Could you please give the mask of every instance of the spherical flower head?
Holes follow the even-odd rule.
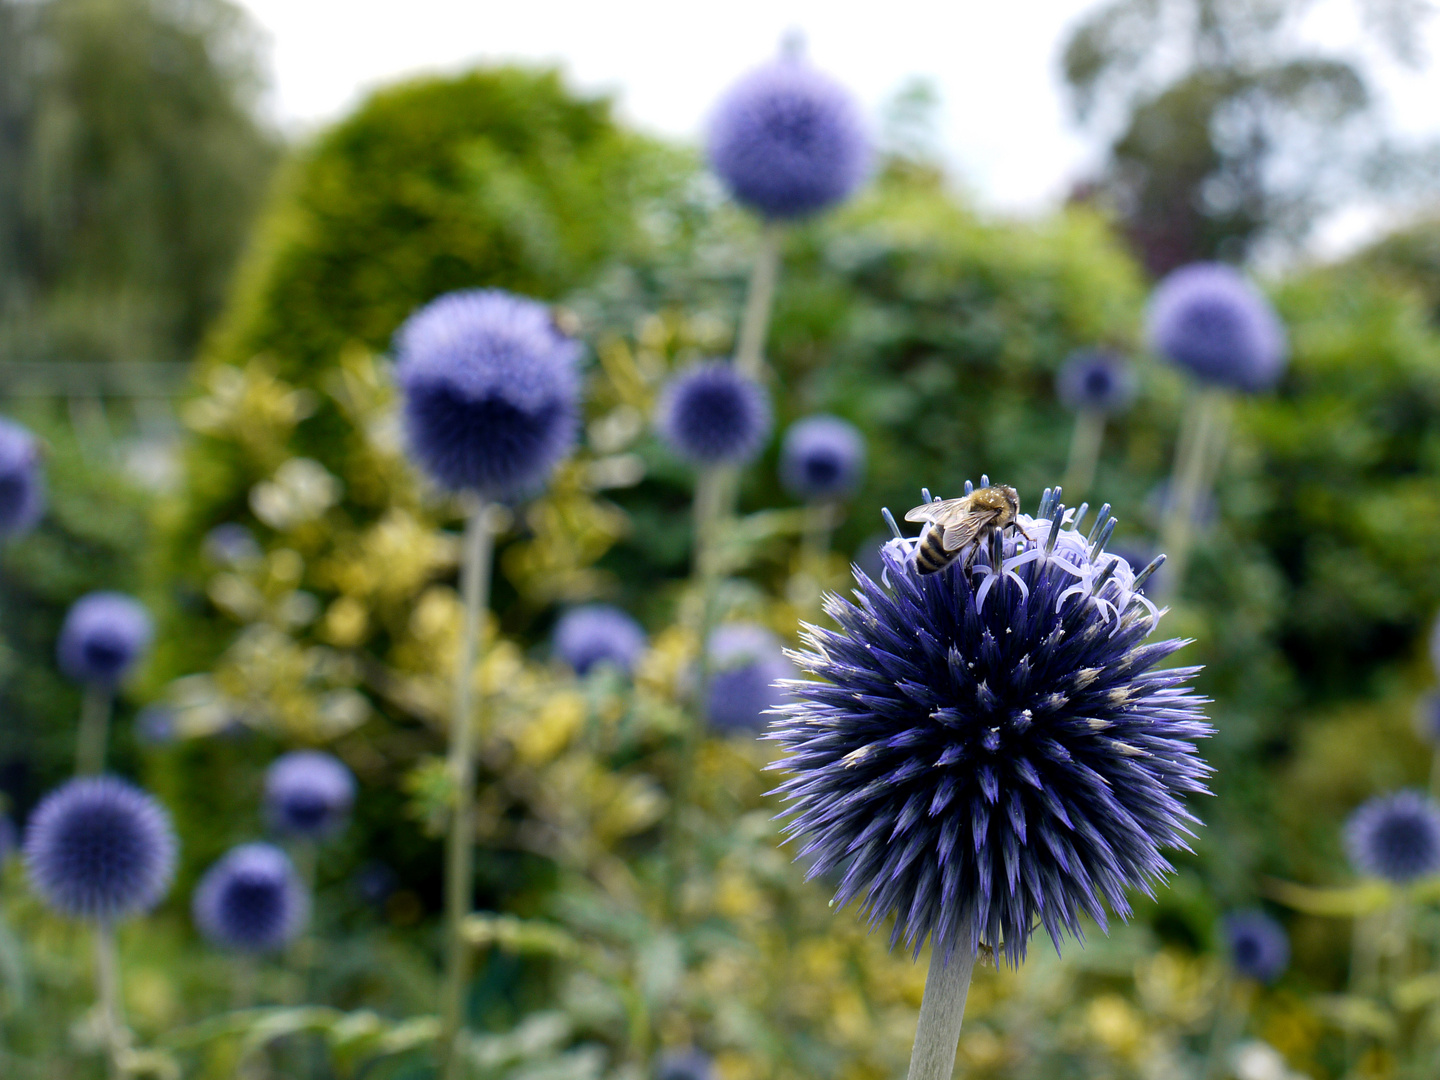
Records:
[[[1272,917],[1260,910],[1243,910],[1230,913],[1225,917],[1223,926],[1232,966],[1238,975],[1263,983],[1272,983],[1284,973],[1289,964],[1290,950],[1288,937],[1283,927]]]
[[[324,838],[338,832],[344,825],[354,802],[356,785],[353,775],[347,767],[330,753],[306,750],[290,752],[275,760],[265,772],[265,805],[271,825],[281,833],[314,838]]]
[[[1057,393],[1062,404],[1071,411],[1087,411],[1109,414],[1122,412],[1132,404],[1137,389],[1134,374],[1128,362],[1117,354],[1100,350],[1084,350],[1071,355],[1062,366],[1057,377]]]
[[[866,458],[864,438],[854,425],[833,416],[818,415],[799,420],[787,430],[781,448],[780,475],[782,483],[791,495],[804,500],[834,499],[853,494],[863,480]]]
[[[1345,827],[1344,839],[1349,858],[1358,872],[1398,884],[1402,884],[1440,872],[1440,806],[1421,792],[1409,790],[1370,799],[1352,815]]]
[[[62,671],[77,682],[113,688],[126,678],[145,654],[153,637],[152,621],[145,607],[132,597],[116,592],[103,591],[88,594],[73,604],[63,622],[57,646],[57,657]]]
[[[46,796],[32,813],[24,834],[23,854],[30,883],[46,904],[68,917],[109,922],[149,910],[166,894],[175,867],[176,843],[168,813],[154,798],[125,781],[109,776],[74,779]]]
[[[192,898],[193,919],[203,935],[215,945],[247,952],[267,952],[283,947],[301,931],[309,914],[309,899],[289,857],[279,848],[267,843],[250,843],[233,848],[203,875]]]
[[[1273,387],[1283,373],[1288,351],[1286,331],[1267,299],[1232,267],[1221,263],[1201,262],[1178,268],[1161,281],[1150,301],[1147,318],[1147,336],[1152,347],[1171,362],[1186,369],[1201,380],[1253,393]]]
[[[43,514],[45,502],[39,447],[33,435],[25,427],[0,418],[0,537],[16,537],[28,532]]]
[[[628,676],[648,645],[646,634],[634,618],[619,608],[605,604],[591,604],[570,609],[557,621],[553,640],[556,654],[582,677],[598,664],[607,662]]]
[[[1080,936],[1082,913],[1106,927],[1106,909],[1128,917],[1128,889],[1149,891],[1171,871],[1161,849],[1185,846],[1194,819],[1182,800],[1204,790],[1208,770],[1195,743],[1211,733],[1198,698],[1185,684],[1198,668],[1153,669],[1183,645],[1177,640],[1150,642],[1159,617],[1128,563],[1103,550],[1113,525],[1107,506],[1088,536],[1048,489],[1034,518],[1019,513],[1017,530],[984,543],[967,570],[964,555],[936,573],[921,575],[915,564],[916,539],[895,538],[883,550],[884,571],[878,581],[858,571],[854,601],[830,595],[824,607],[839,629],[805,628],[806,649],[791,655],[817,679],[795,682],[770,735],[788,754],[776,766],[792,774],[777,789],[789,800],[787,832],[809,838],[798,857],[810,861],[810,876],[840,872],[837,905],[857,898],[873,926],[894,914],[894,938],[918,950],[927,938],[946,952],[983,943],[1018,964],[1034,928],[1042,924],[1058,948],[1063,935]]]
[[[446,294],[413,314],[397,333],[397,379],[403,395],[403,417],[411,452],[422,468],[440,485],[454,491],[475,491],[490,499],[520,495],[538,489],[574,447],[578,428],[578,345],[555,328],[545,305],[498,290],[473,290]]]
[[[710,164],[737,201],[769,219],[796,219],[808,216],[848,198],[865,179],[871,163],[870,143],[858,103],[844,86],[797,58],[784,58],[751,71],[734,84],[719,101],[708,123],[707,154]]]
[[[698,1049],[691,1049],[684,1051],[667,1053],[659,1059],[655,1073],[655,1080],[711,1080],[713,1073],[713,1063],[710,1057]]]
[[[708,647],[710,677],[706,697],[706,716],[712,727],[723,733],[754,732],[763,729],[769,720],[768,713],[788,700],[788,692],[781,683],[795,678],[796,670],[786,658],[779,640],[763,627],[747,622],[719,626],[711,635]]]
[[[770,432],[771,416],[768,394],[756,381],[740,373],[732,364],[719,360],[692,365],[674,375],[666,386],[657,405],[656,428],[663,442],[678,456],[695,465],[745,464],[762,450]]]

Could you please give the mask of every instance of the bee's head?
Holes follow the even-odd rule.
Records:
[[[1009,514],[1012,518],[1019,514],[1020,506],[1020,501],[1018,493],[1015,488],[1003,485],[998,485],[998,489],[1004,498]]]

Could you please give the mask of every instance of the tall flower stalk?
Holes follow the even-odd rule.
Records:
[[[1063,487],[1073,495],[1084,495],[1093,482],[1103,440],[1107,417],[1128,408],[1135,395],[1135,380],[1127,362],[1116,354],[1101,350],[1083,350],[1069,356],[1057,375],[1057,393],[1062,403],[1076,414]]]
[[[84,688],[76,745],[76,774],[93,775],[104,771],[107,752],[108,734],[115,690],[142,659],[154,634],[147,610],[131,597],[116,592],[94,592],[79,599],[66,614],[57,645],[57,657],[62,670]]]

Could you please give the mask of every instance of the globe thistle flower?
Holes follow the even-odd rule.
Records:
[[[224,523],[213,528],[206,535],[202,544],[202,550],[206,559],[217,566],[226,567],[239,567],[256,562],[262,557],[262,551],[251,530],[240,523]]]
[[[268,952],[284,946],[300,932],[309,914],[309,898],[288,856],[280,848],[264,843],[250,843],[233,848],[211,867],[200,880],[192,899],[192,914],[198,928],[209,941],[220,946],[246,952]]]
[[[578,345],[555,328],[545,305],[498,290],[473,290],[446,294],[419,310],[398,330],[396,377],[403,395],[403,417],[411,451],[423,469],[440,485],[454,491],[475,491],[488,498],[511,497],[537,489],[574,447],[578,428]]]
[[[712,727],[723,733],[758,731],[767,724],[769,711],[782,705],[790,695],[779,683],[792,679],[796,673],[777,638],[763,627],[748,623],[735,623],[717,627],[710,636],[708,647],[710,675],[706,696],[706,716]]]
[[[1201,380],[1248,392],[1267,390],[1280,379],[1287,357],[1286,330],[1266,298],[1232,267],[1221,263],[1201,262],[1181,267],[1165,277],[1153,293],[1147,315],[1147,336],[1152,348],[1171,362],[1186,369]]]
[[[125,781],[109,776],[74,779],[45,797],[31,815],[24,834],[23,856],[31,885],[48,906],[71,918],[111,921],[149,910],[163,897],[172,879],[176,855],[176,843],[168,814],[154,798]]]
[[[723,360],[692,365],[673,376],[665,388],[657,405],[657,430],[663,442],[680,457],[696,465],[744,464],[760,452],[770,432],[771,416],[768,395],[760,385]]]
[[[805,500],[832,499],[852,494],[863,479],[866,455],[863,436],[854,425],[833,416],[819,415],[799,420],[787,430],[781,446],[780,475],[782,483],[792,496]]]
[[[73,604],[63,622],[57,645],[57,658],[63,672],[78,682],[112,688],[125,679],[147,651],[153,635],[153,628],[148,612],[138,600],[117,592],[102,591],[88,594]]]
[[[619,608],[604,604],[591,604],[569,609],[557,622],[553,637],[555,653],[582,678],[598,663],[607,662],[628,676],[647,647],[647,635],[634,618]]]
[[[747,73],[723,95],[710,118],[706,147],[711,166],[737,201],[769,219],[795,219],[808,216],[848,198],[864,180],[870,168],[871,148],[858,104],[843,86],[798,58],[783,58]]]
[[[854,601],[830,595],[824,607],[840,628],[805,627],[806,649],[790,655],[818,681],[795,681],[770,734],[788,755],[774,766],[792,774],[776,789],[789,801],[787,834],[805,836],[810,877],[838,871],[837,905],[858,898],[872,926],[895,915],[892,944],[902,941],[917,951],[929,936],[939,956],[983,944],[1018,964],[1034,929],[1043,926],[1058,949],[1064,935],[1080,938],[1082,913],[1107,926],[1106,909],[1127,918],[1129,888],[1150,892],[1171,870],[1161,849],[1185,847],[1194,819],[1181,800],[1204,791],[1209,768],[1199,756],[1195,741],[1211,734],[1199,698],[1185,685],[1198,668],[1153,669],[1185,643],[1149,640],[1160,614],[1139,590],[1146,575],[1104,549],[1115,524],[1104,506],[1088,535],[1078,530],[1087,508],[1067,512],[1048,488],[1034,518],[1020,513],[1015,535],[992,534],[967,573],[962,557],[933,575],[917,573],[914,540],[895,535],[882,552],[885,568],[878,581],[857,570]]]
[[[265,774],[265,805],[272,827],[282,833],[314,838],[323,838],[334,834],[342,828],[353,805],[355,794],[355,780],[349,769],[331,754],[309,750],[289,752],[272,762]]]
[[[43,514],[45,502],[39,448],[34,436],[25,427],[0,418],[0,537],[16,537],[29,531]]]
[[[1347,853],[1353,866],[1362,874],[1401,884],[1440,872],[1440,806],[1421,792],[1408,790],[1371,799],[1356,810],[1345,826],[1344,837]]]
[[[1243,910],[1229,913],[1222,922],[1232,966],[1237,974],[1264,984],[1272,983],[1282,975],[1288,966],[1290,954],[1289,940],[1284,928],[1272,917],[1260,910]]]
[[[685,1051],[669,1053],[660,1058],[656,1068],[655,1080],[711,1080],[713,1073],[712,1059],[701,1051],[693,1048]]]
[[[1101,350],[1084,350],[1072,354],[1061,367],[1056,382],[1057,393],[1062,405],[1073,411],[1085,410],[1105,414],[1121,413],[1133,403],[1136,390],[1134,374],[1129,364],[1122,356]]]

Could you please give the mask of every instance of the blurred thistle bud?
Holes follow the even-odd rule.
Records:
[[[733,623],[718,627],[711,634],[708,645],[710,676],[706,694],[706,717],[712,727],[722,733],[752,732],[761,730],[769,720],[767,713],[789,699],[789,691],[778,681],[795,678],[797,671],[785,657],[781,644],[774,634],[760,626],[748,623]]]
[[[572,452],[578,432],[578,344],[556,329],[545,305],[498,289],[450,292],[420,309],[397,331],[397,379],[403,395],[403,416],[411,452],[424,470],[440,485],[452,491],[474,491],[489,499],[523,495],[541,487],[558,464]]]
[[[1419,791],[1405,790],[1393,794],[1375,797],[1363,804],[1346,823],[1344,834],[1345,848],[1352,864],[1359,873],[1398,884],[1403,884],[1440,872],[1440,808],[1435,801]]]
[[[253,953],[277,950],[292,941],[304,926],[309,914],[309,898],[287,853],[268,843],[249,843],[231,849],[203,875],[192,897],[192,914],[196,925],[207,940],[222,947]]]
[[[202,543],[202,553],[207,560],[218,567],[237,568],[257,563],[261,559],[263,552],[250,529],[240,523],[223,523],[209,530]]]
[[[45,505],[43,475],[41,467],[39,445],[30,430],[9,420],[0,419],[0,538],[13,538],[30,531],[43,514]]]
[[[582,678],[597,664],[608,663],[628,677],[648,644],[646,634],[637,621],[626,612],[610,604],[590,604],[568,609],[557,622],[553,636],[554,652]]]
[[[1283,927],[1273,918],[1263,911],[1256,909],[1231,912],[1224,917],[1223,927],[1231,964],[1237,975],[1267,984],[1272,983],[1284,973],[1289,964],[1290,952],[1289,939]]]
[[[1059,370],[1056,383],[1057,393],[1062,404],[1072,411],[1090,411],[1108,415],[1123,412],[1133,403],[1137,388],[1133,371],[1128,361],[1118,354],[1102,350],[1082,350],[1070,355]]]
[[[870,141],[858,103],[845,87],[796,56],[786,56],[749,72],[728,89],[716,105],[709,122],[706,147],[709,163],[736,200],[768,219],[795,219],[807,217],[846,199],[866,180],[872,157]]]
[[[835,499],[853,494],[863,481],[866,459],[864,438],[855,426],[844,420],[829,415],[815,415],[798,421],[789,427],[782,442],[780,458],[780,476],[783,485],[792,496],[805,500]]]
[[[1283,374],[1288,350],[1286,330],[1266,297],[1237,271],[1224,263],[1202,262],[1185,265],[1164,277],[1150,299],[1147,316],[1147,337],[1152,348],[1169,361],[1185,369],[1200,380],[1247,392],[1257,392],[1271,388]]]
[[[153,797],[124,781],[109,776],[74,779],[46,796],[32,813],[25,831],[23,851],[28,877],[36,893],[52,909],[73,918],[110,922],[148,910],[166,894],[175,868],[176,843],[168,813]]]
[[[165,745],[175,741],[177,734],[176,712],[174,708],[164,703],[152,703],[143,707],[137,712],[134,723],[134,729],[137,740],[146,746],[156,746]]]
[[[321,751],[303,750],[284,754],[269,765],[265,775],[265,804],[270,825],[280,833],[318,839],[333,835],[343,828],[355,800],[355,780],[350,770],[333,755]]]
[[[88,594],[74,603],[65,617],[57,644],[57,658],[62,671],[74,681],[113,689],[127,677],[147,652],[153,636],[153,626],[146,608],[132,597],[117,592],[101,591]]]
[[[700,1050],[692,1048],[687,1050],[667,1053],[660,1058],[655,1069],[655,1080],[711,1080],[714,1075],[712,1059]]]
[[[763,448],[770,432],[771,416],[768,396],[759,383],[739,372],[732,364],[720,360],[691,365],[675,374],[666,385],[657,404],[656,428],[663,442],[682,459],[697,465],[743,464],[754,458]]]

